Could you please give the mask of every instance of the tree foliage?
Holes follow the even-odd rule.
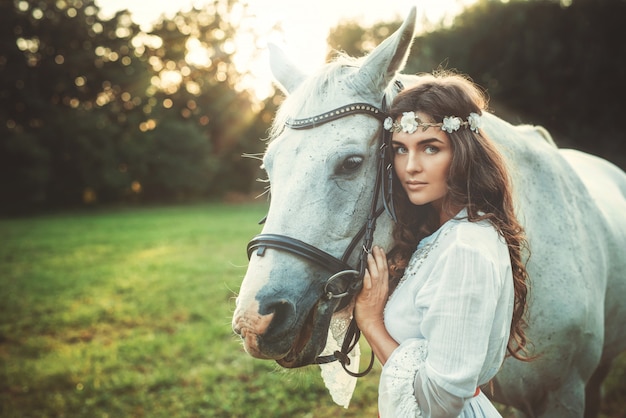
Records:
[[[246,192],[252,185],[254,166],[232,155],[243,147],[252,153],[262,146],[255,135],[262,129],[254,124],[265,123],[259,115],[272,111],[272,102],[258,103],[248,91],[240,89],[237,82],[245,75],[235,69],[233,39],[238,28],[234,13],[241,15],[242,9],[235,0],[218,0],[202,10],[193,10],[157,24],[150,33],[143,33],[126,12],[119,12],[110,20],[101,19],[95,0],[16,0],[0,3],[0,191],[3,197],[0,212],[18,212],[37,207],[63,207],[99,202],[185,200],[212,196],[234,187]],[[191,60],[188,55],[192,49],[201,56]]]
[[[0,213],[20,213],[33,208],[65,207],[96,203],[178,201],[218,196],[229,191],[248,192],[253,186],[259,165],[240,156],[263,152],[263,139],[279,99],[272,96],[260,104],[242,85],[247,75],[235,66],[235,38],[240,35],[248,11],[236,0],[216,0],[203,9],[180,13],[155,25],[147,34],[141,31],[127,12],[120,12],[110,19],[101,18],[95,0],[9,0],[0,3]],[[405,72],[429,72],[442,66],[466,73],[488,90],[495,111],[511,121],[546,125],[560,143],[598,154],[626,168],[626,143],[621,125],[621,95],[626,89],[626,48],[622,46],[626,34],[620,18],[626,14],[626,3],[622,0],[573,1],[568,7],[553,1],[512,1],[506,4],[496,1],[482,0],[454,20],[454,25],[418,35]],[[367,29],[352,22],[343,22],[328,37],[329,46],[353,56],[363,56],[398,28],[400,22],[380,22]]]
[[[375,23],[371,28],[366,28],[353,21],[346,21],[339,24],[328,36],[327,42],[331,50],[327,58],[331,60],[336,53],[342,53],[354,57],[360,57],[370,52],[378,45],[388,37],[400,26],[401,22],[381,22]]]

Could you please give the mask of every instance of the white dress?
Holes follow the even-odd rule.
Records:
[[[509,254],[505,241],[488,220],[475,223],[466,220],[464,210],[434,233],[421,241],[407,266],[404,276],[390,298],[385,309],[385,325],[389,333],[400,345],[392,354],[384,366],[381,375],[379,390],[379,411],[381,418],[430,417],[501,417],[496,409],[482,392],[474,397],[476,389],[493,378],[503,362],[509,337],[514,299],[513,282]]]

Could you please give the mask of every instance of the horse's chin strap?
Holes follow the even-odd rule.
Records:
[[[339,361],[346,373],[353,377],[362,377],[368,374],[373,368],[375,357],[373,351],[371,354],[370,361],[366,369],[361,372],[353,372],[346,367],[352,364],[348,354],[353,351],[359,341],[361,334],[361,332],[357,325],[354,316],[349,324],[340,350],[336,350],[333,355],[323,356],[318,356],[316,359],[315,364],[326,364],[335,361]]]

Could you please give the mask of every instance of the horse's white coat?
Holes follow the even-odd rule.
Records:
[[[531,282],[528,336],[540,358],[528,363],[507,359],[495,382],[495,399],[516,408],[529,416],[554,417],[582,417],[585,409],[585,385],[591,380],[588,396],[596,397],[603,373],[612,359],[626,349],[626,245],[626,174],[608,162],[576,151],[558,149],[544,129],[530,126],[515,127],[492,115],[486,115],[484,129],[497,144],[507,161],[514,185],[518,215],[526,229],[532,253],[528,265]],[[271,183],[271,206],[263,233],[278,233],[298,238],[337,256],[341,254],[365,219],[371,197],[375,173],[374,158],[379,121],[358,114],[306,131],[285,130],[269,145],[264,161]],[[394,77],[409,86],[417,80],[417,76],[397,75],[404,65],[413,35],[415,13],[413,9],[402,27],[362,61],[350,61],[349,65],[329,64],[317,74],[307,78],[283,55],[274,51],[272,67],[281,85],[290,95],[277,116],[275,133],[281,130],[284,118],[310,116],[353,102],[365,101],[379,106],[384,92],[390,100]],[[253,256],[241,290],[236,317],[254,305],[260,288],[275,282],[306,280],[305,276],[315,269],[287,254],[274,253],[262,258]],[[377,228],[376,243],[388,249],[392,246],[390,218],[382,215]],[[348,176],[337,169],[346,158],[355,155],[365,158],[360,171]]]

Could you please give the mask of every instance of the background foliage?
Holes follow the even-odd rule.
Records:
[[[248,76],[235,67],[233,39],[249,16],[238,0],[218,0],[201,10],[192,10],[156,24],[149,33],[142,32],[125,11],[106,21],[100,17],[94,0],[13,0],[0,3],[0,214],[16,214],[43,209],[130,202],[185,202],[218,197],[230,192],[249,193],[258,174],[258,163],[241,158],[242,153],[262,153],[264,136],[281,95],[259,101],[241,83]],[[428,72],[441,67],[455,69],[467,74],[487,89],[496,113],[514,123],[535,123],[547,127],[560,145],[582,149],[626,167],[626,143],[621,123],[623,106],[621,100],[626,90],[626,26],[620,21],[626,14],[625,0],[577,0],[564,7],[565,2],[482,0],[456,18],[451,26],[432,25],[418,36],[405,73]],[[381,22],[365,28],[354,22],[344,22],[333,30],[328,40],[329,46],[356,56],[366,54],[391,33],[400,22]],[[191,43],[207,52],[204,63],[188,59]],[[250,40],[258,39],[258,34],[250,33]]]
[[[4,213],[44,207],[71,207],[81,204],[138,201],[176,201],[211,196],[232,188],[247,189],[254,178],[254,167],[231,156],[263,149],[259,140],[267,124],[266,103],[255,103],[250,93],[236,86],[244,74],[238,73],[233,63],[232,39],[238,27],[232,13],[236,1],[219,0],[205,10],[195,10],[156,25],[150,34],[141,32],[125,11],[108,20],[101,20],[94,0],[15,0],[0,3],[0,186]],[[185,58],[190,40],[199,43],[207,52],[208,62],[201,65],[190,64]]]

